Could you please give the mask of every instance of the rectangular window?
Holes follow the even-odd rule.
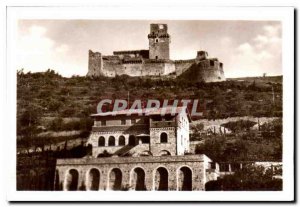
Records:
[[[121,125],[126,125],[126,120],[124,119],[121,120]]]
[[[101,120],[101,126],[106,126],[106,120]]]

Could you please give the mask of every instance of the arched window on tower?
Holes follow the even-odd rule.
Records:
[[[162,134],[161,132],[160,139],[160,143],[167,143],[168,141],[168,137],[167,133],[163,132]]]

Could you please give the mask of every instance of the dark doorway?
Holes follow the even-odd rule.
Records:
[[[77,170],[73,169],[71,169],[68,174],[66,180],[66,190],[71,191],[76,191],[78,187],[78,180],[79,174]]]
[[[134,187],[135,190],[138,191],[144,191],[146,190],[145,181],[145,173],[143,169],[141,168],[135,168],[133,172],[132,183]]]
[[[168,191],[168,172],[165,168],[161,167],[157,169],[155,176],[155,190],[162,191]]]
[[[191,191],[192,189],[192,171],[187,167],[182,167],[179,172],[178,184],[179,185],[178,188],[180,191]]]
[[[100,178],[100,173],[98,169],[92,168],[94,169],[91,169],[88,175],[88,180],[87,189],[90,190],[96,191],[99,190]]]
[[[115,168],[111,171],[110,176],[109,185],[109,189],[112,190],[116,191],[121,190],[122,186],[122,173],[120,169],[116,168]]]
[[[130,135],[129,138],[129,145],[131,146],[135,146],[136,144],[136,139],[134,135]]]

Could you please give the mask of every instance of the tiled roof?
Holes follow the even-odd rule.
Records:
[[[170,107],[157,108],[153,108],[135,109],[128,109],[117,111],[107,112],[94,114],[90,115],[93,117],[102,116],[110,116],[134,114],[139,114],[141,113],[146,116],[156,115],[167,114],[178,114],[184,112],[184,113],[188,113],[186,107],[176,107],[168,106]]]

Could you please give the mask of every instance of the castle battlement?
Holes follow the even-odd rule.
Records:
[[[114,51],[112,55],[103,55],[100,53],[89,50],[89,67],[87,76],[101,76],[114,77],[118,75],[141,76],[167,76],[171,74],[176,74],[176,77],[181,75],[192,69],[199,75],[195,76],[200,81],[208,82],[223,81],[225,80],[223,65],[217,58],[209,58],[207,51],[197,51],[195,59],[181,60],[170,60],[170,47],[171,37],[168,33],[168,24],[150,24],[150,33],[148,34],[149,50],[144,49],[134,50]]]

